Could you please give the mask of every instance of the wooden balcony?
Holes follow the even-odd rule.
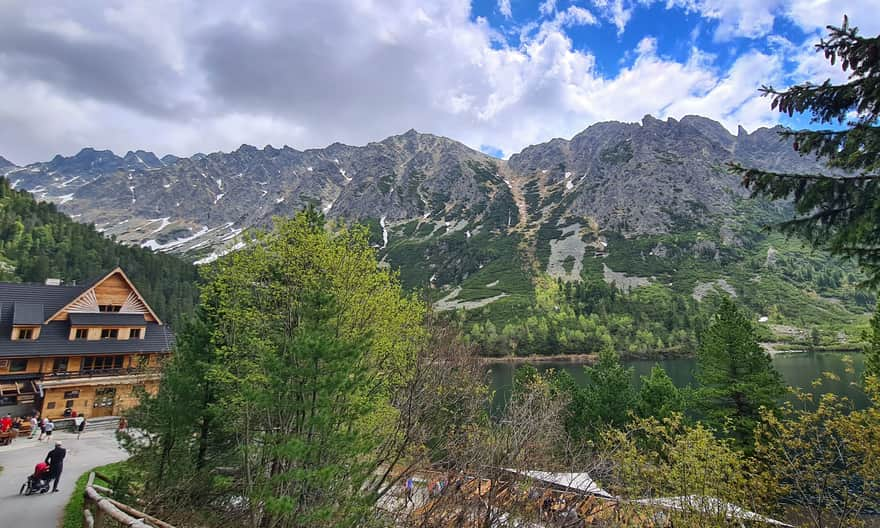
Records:
[[[119,376],[135,376],[142,375],[152,377],[161,373],[161,368],[155,367],[125,367],[121,368],[116,368],[85,370],[71,371],[60,371],[43,374],[43,381],[80,379],[112,377]]]

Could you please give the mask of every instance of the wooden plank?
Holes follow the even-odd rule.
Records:
[[[133,528],[153,528],[141,519],[135,518],[124,512],[115,506],[108,498],[101,496],[93,486],[90,486],[85,489],[86,498],[96,504],[97,519],[103,521],[102,517],[105,515],[126,526]],[[103,524],[98,525],[103,527]]]
[[[95,524],[94,523],[94,518],[92,514],[88,509],[83,509],[83,524],[84,528],[94,528]]]
[[[114,500],[115,499],[108,498],[109,501],[123,511],[138,518],[141,518],[154,525],[159,528],[175,528],[174,526],[159,519],[137,510],[129,506]]]

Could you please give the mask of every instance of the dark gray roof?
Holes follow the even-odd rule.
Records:
[[[130,326],[144,326],[146,322],[143,314],[137,313],[103,312],[97,313],[69,313],[70,322],[72,326],[119,326],[123,327]]]
[[[113,339],[95,340],[69,340],[70,326],[67,321],[54,321],[43,326],[39,338],[35,340],[10,340],[11,318],[4,318],[0,323],[0,358],[21,357],[80,355],[104,355],[171,352],[174,341],[173,335],[167,326],[152,322],[147,323],[143,338],[122,340]]]
[[[14,302],[13,309],[13,325],[41,325],[44,320],[44,312],[43,305],[38,303],[24,302]]]
[[[83,324],[112,324],[116,326],[133,326],[134,316],[139,318],[137,326],[146,326],[143,338],[123,340],[112,339],[100,340],[69,340],[72,320],[54,321],[43,325],[37,340],[11,340],[12,324],[19,319],[16,306],[42,304],[42,323],[95,284],[103,276],[80,286],[49,286],[41,284],[0,283],[0,358],[81,355],[103,355],[171,352],[175,338],[168,327],[154,322],[145,322],[143,314],[113,313],[70,314],[70,319],[83,321],[82,316],[94,318],[98,321],[111,320],[115,323],[92,322]],[[117,324],[121,320],[126,320],[125,324]],[[29,307],[26,311],[35,310]]]
[[[9,304],[9,310],[12,311],[12,304],[16,302],[25,302],[43,305],[43,320],[47,319],[82,293],[91,287],[91,284],[80,286],[49,286],[41,284],[27,283],[0,283],[0,302]]]

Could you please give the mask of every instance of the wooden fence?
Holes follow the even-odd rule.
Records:
[[[96,476],[107,482],[111,482],[107,478],[91,471],[86,485],[84,495],[83,520],[83,528],[101,528],[122,526],[134,528],[174,528],[174,526],[108,497],[113,494],[111,489],[95,484]]]

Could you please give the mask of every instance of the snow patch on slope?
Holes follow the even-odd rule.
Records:
[[[384,214],[380,219],[380,226],[382,227],[383,235],[383,244],[380,249],[384,249],[387,247],[388,239],[388,232],[387,227],[385,221],[386,217]]]

